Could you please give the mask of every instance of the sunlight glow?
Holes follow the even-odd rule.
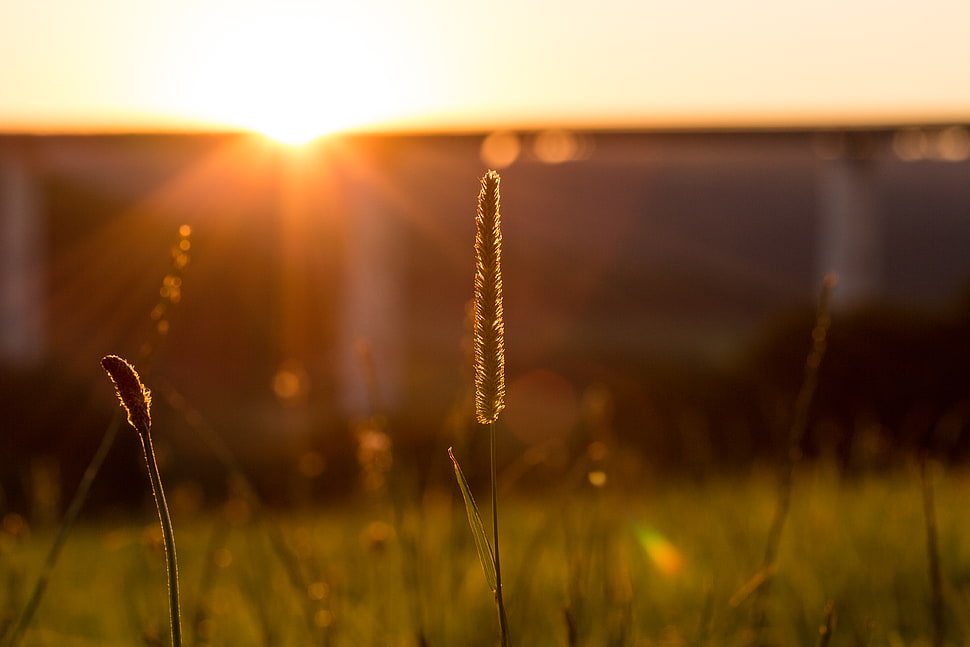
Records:
[[[44,0],[40,2],[0,2],[0,130],[23,132],[256,130],[293,143],[336,130],[517,130],[667,127],[726,127],[876,124],[963,123],[970,108],[970,84],[962,83],[970,2],[926,0],[917,16],[903,3],[856,2],[778,3],[754,2],[634,3],[612,0],[593,6],[574,2],[555,9],[540,0],[497,0],[484,12],[475,4],[434,0],[418,3],[363,0],[351,4],[308,0],[146,0],[142,2]],[[548,137],[523,140],[523,153],[550,156],[551,163],[566,162],[575,141]],[[963,146],[958,140],[945,154],[956,157]]]
[[[298,10],[274,13],[250,5],[227,18],[232,22],[220,30],[217,43],[210,42],[210,35],[201,31],[188,40],[189,47],[178,54],[187,76],[188,91],[183,93],[182,110],[198,118],[258,132],[283,143],[299,146],[331,132],[360,127],[395,119],[407,114],[413,98],[395,70],[405,63],[391,51],[396,40],[369,22],[366,31],[359,28],[365,17],[326,8],[311,8],[301,5]]]
[[[477,4],[432,0],[415,4],[373,0],[345,3],[310,0],[146,0],[142,2],[44,0],[40,2],[0,2],[0,129],[20,132],[250,129],[293,143],[336,130],[516,130],[667,127],[726,127],[876,124],[963,123],[970,108],[970,84],[962,83],[970,2],[926,0],[917,16],[903,3],[856,2],[776,3],[759,2],[635,3],[613,0],[598,4],[570,3],[556,9],[541,0],[497,0],[484,12]],[[564,162],[573,142],[546,136],[535,153]],[[962,155],[959,140],[946,155]]]

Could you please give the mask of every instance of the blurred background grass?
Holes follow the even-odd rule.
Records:
[[[379,497],[364,505],[332,504],[324,516],[310,511],[256,519],[238,499],[214,510],[203,510],[173,496],[173,513],[178,533],[186,635],[197,644],[421,644],[494,644],[494,602],[481,585],[480,565],[464,524],[460,495],[435,486],[391,509]],[[774,501],[772,476],[758,469],[749,475],[698,482],[677,479],[638,488],[611,480],[599,488],[582,481],[561,481],[559,498],[510,497],[504,500],[504,556],[512,630],[520,644],[567,645],[567,612],[578,644],[747,644],[753,598],[736,595],[757,571]],[[833,601],[837,617],[834,644],[923,644],[930,632],[929,597],[920,492],[914,469],[845,479],[828,463],[798,471],[793,506],[768,607],[767,644],[814,644],[827,601]],[[73,535],[26,644],[109,645],[158,640],[167,633],[163,563],[157,523],[146,514],[140,523],[117,517],[86,524]],[[945,573],[949,643],[966,641],[967,594],[965,528],[958,510],[969,486],[965,473],[934,467],[940,511],[941,558]],[[3,530],[4,608],[15,609],[50,537],[43,528],[19,526],[8,515]],[[278,524],[298,563],[308,589],[296,591],[265,537],[264,524]]]

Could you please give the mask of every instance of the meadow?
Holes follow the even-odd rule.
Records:
[[[491,645],[498,642],[494,603],[484,585],[457,489],[435,487],[404,503],[373,495],[340,505],[283,514],[254,514],[242,498],[210,511],[172,505],[179,549],[185,643],[199,645]],[[613,478],[596,488],[582,470],[555,492],[507,497],[502,502],[504,566],[510,626],[516,645],[750,645],[756,592],[750,586],[759,569],[776,498],[774,471],[759,468],[749,474],[698,481],[619,483]],[[828,602],[833,609],[832,645],[930,645],[932,627],[922,495],[916,468],[846,479],[823,463],[797,469],[792,507],[766,606],[763,645],[817,645]],[[164,564],[157,519],[108,518],[82,524],[72,534],[24,645],[119,645],[168,643]],[[966,644],[970,636],[970,551],[961,503],[970,495],[970,474],[933,465],[949,644]],[[24,528],[8,517],[2,537],[3,609],[8,623],[52,538],[49,530]],[[285,542],[285,558],[273,547],[272,531]]]
[[[159,517],[105,512],[79,518],[88,485],[83,482],[61,525],[5,508],[0,526],[0,634],[3,646],[168,645],[209,645],[320,646],[555,645],[728,645],[970,645],[970,549],[961,505],[970,495],[970,475],[959,464],[934,462],[929,444],[898,448],[851,467],[822,444],[809,458],[802,455],[831,322],[828,299],[834,283],[826,278],[804,364],[801,387],[786,408],[787,430],[763,456],[720,466],[709,454],[700,469],[664,469],[663,461],[611,432],[572,437],[573,447],[537,447],[498,466],[496,444],[504,434],[505,382],[498,175],[484,178],[479,203],[473,333],[475,434],[455,439],[455,482],[448,473],[448,446],[435,447],[442,470],[426,473],[395,452],[394,429],[379,415],[356,431],[356,483],[344,483],[343,494],[274,508],[260,499],[255,476],[236,460],[226,442],[191,409],[173,406],[173,395],[160,388],[161,398],[205,437],[220,473],[196,476],[226,481],[226,495],[215,501],[196,495],[183,474],[164,500],[152,439],[151,398],[131,365],[114,355],[102,360],[142,445]],[[184,227],[139,364],[146,364],[169,329],[167,312],[177,304],[191,245]],[[118,411],[101,447],[109,447],[116,433],[132,433]],[[174,568],[173,525],[178,547],[178,569]],[[599,431],[609,432],[607,416],[601,414]],[[471,493],[492,505],[476,507]],[[467,484],[458,460],[472,477]],[[726,425],[719,435],[732,442]]]

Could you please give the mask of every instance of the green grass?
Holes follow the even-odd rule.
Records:
[[[743,645],[751,622],[750,597],[735,607],[728,601],[758,570],[775,500],[774,479],[759,474],[707,483],[676,483],[617,491],[587,487],[564,496],[507,496],[502,503],[509,623],[518,643],[567,646],[567,608],[578,645]],[[381,516],[366,505],[276,517],[310,589],[296,592],[257,521],[226,511],[201,516],[172,510],[179,539],[186,644],[223,645],[417,645],[419,633],[429,645],[495,645],[496,641],[494,597],[481,583],[481,566],[468,533],[460,493],[437,489],[401,511],[399,523]],[[828,600],[836,606],[832,645],[929,645],[932,628],[920,488],[916,471],[842,481],[832,471],[804,465],[797,473],[789,526],[778,555],[778,569],[767,604],[766,640],[777,645],[814,645]],[[128,645],[167,639],[168,615],[157,520],[147,515],[140,522],[105,520],[80,526],[73,532],[24,645]],[[970,521],[961,511],[970,491],[970,475],[934,470],[949,645],[970,642]],[[4,534],[0,559],[0,607],[17,606],[52,537],[37,529],[20,540]],[[682,556],[683,568],[665,576],[649,558],[637,527],[666,538]]]
[[[970,524],[959,512],[970,494],[970,476],[932,466],[942,587],[931,592],[921,481],[916,469],[843,479],[830,466],[787,462],[789,481],[779,490],[778,469],[755,469],[748,477],[712,477],[706,481],[660,480],[632,453],[603,445],[587,482],[586,461],[551,477],[545,494],[527,494],[502,487],[502,572],[499,568],[498,531],[493,524],[492,548],[461,474],[461,491],[440,483],[410,500],[406,494],[418,489],[388,457],[379,484],[335,506],[276,515],[262,507],[231,454],[214,433],[198,430],[247,496],[203,512],[175,506],[171,515],[179,537],[182,625],[186,644],[292,646],[492,646],[514,634],[518,646],[819,645],[819,625],[832,625],[831,645],[930,645],[943,626],[948,644],[970,644],[970,549],[965,540]],[[171,532],[164,542],[157,522],[146,514],[142,519],[88,519],[67,537],[35,616],[19,643],[10,631],[54,542],[54,529],[19,532],[11,514],[0,525],[0,635],[21,646],[167,645],[170,621],[163,550],[175,558]],[[492,519],[498,512],[495,480],[495,419],[504,404],[504,356],[501,321],[501,280],[494,280],[496,296],[475,300],[495,304],[483,330],[498,332],[490,342],[500,370],[485,371],[487,416],[477,401],[480,422],[490,424]],[[787,485],[792,486],[790,507],[782,508],[785,533],[770,530]],[[188,229],[183,229],[172,271],[178,276],[186,261]],[[934,594],[942,594],[943,622],[933,623]],[[769,565],[771,586],[752,587]],[[797,409],[806,415],[811,390]],[[480,585],[482,565],[492,591]],[[797,446],[803,428],[797,427],[790,444]],[[158,474],[152,474],[153,489],[162,491]],[[473,534],[468,536],[465,493]],[[503,629],[496,633],[496,602]],[[172,529],[159,505],[162,526]],[[138,429],[146,440],[150,422]],[[814,386],[814,366],[805,383]],[[179,599],[172,586],[171,608]]]

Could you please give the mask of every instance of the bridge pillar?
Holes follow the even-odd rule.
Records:
[[[0,364],[25,367],[41,362],[45,349],[46,328],[44,298],[44,261],[45,254],[43,201],[36,170],[28,143],[13,137],[0,138]]]
[[[354,416],[362,416],[394,409],[401,395],[405,356],[404,343],[404,278],[402,233],[388,196],[384,195],[377,175],[358,173],[346,174],[344,209],[345,260],[340,313],[341,399],[346,412]]]
[[[875,135],[867,133],[844,134],[824,153],[819,179],[819,220],[818,277],[833,271],[838,275],[838,285],[833,294],[833,305],[837,307],[853,306],[880,296],[882,292],[883,260],[883,223],[877,203],[874,179],[875,156],[877,140]]]

